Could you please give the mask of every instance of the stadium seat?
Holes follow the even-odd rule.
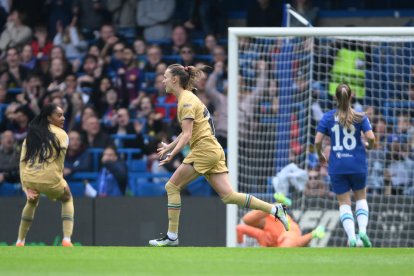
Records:
[[[131,159],[128,164],[128,168],[130,172],[146,172],[147,170],[147,160],[143,159]]]
[[[2,182],[4,183],[0,184],[0,196],[21,196],[23,193],[20,183],[14,183]]]
[[[189,193],[193,196],[202,196],[207,197],[212,195],[213,191],[207,180],[203,177],[201,176],[189,184],[186,188]]]

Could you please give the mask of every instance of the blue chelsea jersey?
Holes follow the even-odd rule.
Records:
[[[329,169],[328,167],[329,174],[344,174],[367,173],[367,164],[365,148],[364,144],[361,138],[361,131],[364,133],[372,129],[369,119],[365,115],[360,123],[353,123],[352,127],[349,129],[342,127],[335,115],[337,109],[334,109],[325,113],[318,125],[317,132],[320,132],[325,135],[330,137],[331,141],[331,149],[329,159]]]

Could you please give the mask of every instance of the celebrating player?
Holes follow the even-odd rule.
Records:
[[[329,111],[325,113],[318,126],[315,140],[315,144],[317,152],[321,165],[326,165],[328,161],[322,152],[322,142],[325,136],[329,136],[331,141],[331,149],[329,157],[329,165],[328,169],[332,184],[333,191],[336,193],[339,204],[340,218],[348,238],[348,245],[354,248],[357,244],[357,239],[355,233],[355,228],[354,217],[351,208],[351,199],[350,190],[353,190],[356,201],[356,215],[358,223],[359,233],[359,237],[366,248],[372,246],[366,232],[368,221],[369,210],[366,198],[366,190],[367,164],[365,149],[373,149],[375,142],[375,137],[368,119],[364,114],[358,113],[352,109],[351,103],[352,95],[351,88],[346,84],[339,84],[336,90],[336,97],[338,108]],[[367,141],[364,144],[361,138],[361,132],[363,132]]]
[[[39,195],[44,194],[51,200],[60,200],[62,204],[63,237],[62,246],[73,246],[71,242],[71,237],[73,229],[74,209],[72,196],[69,187],[63,177],[64,160],[69,141],[68,136],[63,129],[65,119],[62,108],[54,104],[48,104],[42,108],[40,114],[33,119],[29,126],[27,137],[23,143],[20,161],[20,173],[21,181],[27,200],[26,204],[23,210],[19,230],[16,246],[24,246],[27,233],[33,220],[35,211],[39,201]]]
[[[177,169],[165,186],[168,198],[168,212],[169,222],[168,231],[165,237],[148,241],[151,246],[175,246],[179,245],[178,236],[179,217],[181,208],[180,191],[189,183],[200,175],[204,175],[225,204],[236,204],[246,208],[257,209],[273,215],[282,222],[286,230],[290,229],[287,218],[285,208],[282,204],[273,205],[246,194],[234,192],[229,181],[224,152],[214,135],[214,124],[206,107],[192,91],[194,83],[203,75],[202,71],[192,66],[184,66],[177,64],[173,64],[168,67],[164,75],[163,83],[166,88],[166,92],[174,94],[178,100],[178,117],[182,130],[181,134],[170,144],[165,144],[157,150],[160,158],[160,165],[164,165],[173,159],[175,155],[179,153],[187,143],[190,143],[190,152]]]

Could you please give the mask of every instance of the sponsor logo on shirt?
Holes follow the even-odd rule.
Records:
[[[353,156],[353,155],[348,153],[344,153],[338,152],[337,154],[336,152],[336,156],[338,159],[345,158],[352,158]]]

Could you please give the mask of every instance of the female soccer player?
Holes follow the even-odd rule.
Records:
[[[225,155],[223,150],[214,135],[214,124],[206,107],[192,91],[194,83],[201,77],[202,71],[192,66],[184,66],[177,64],[173,64],[168,67],[164,75],[163,83],[166,89],[166,93],[173,93],[178,100],[178,119],[182,129],[181,134],[170,144],[164,144],[158,151],[161,166],[168,163],[181,151],[186,144],[190,143],[190,152],[177,169],[165,186],[168,198],[168,210],[169,224],[167,234],[162,238],[148,241],[150,246],[175,246],[179,245],[178,236],[179,217],[181,208],[180,191],[189,183],[200,175],[204,175],[225,204],[236,204],[246,208],[257,209],[273,215],[283,223],[284,227],[288,230],[289,226],[286,214],[285,207],[281,204],[273,205],[260,200],[250,195],[234,192],[229,181],[228,172],[225,162]]]
[[[27,136],[23,143],[20,161],[20,174],[22,186],[26,195],[27,201],[22,214],[16,246],[24,246],[27,233],[32,223],[35,211],[39,201],[39,194],[45,194],[49,199],[54,200],[59,199],[62,203],[62,210],[63,234],[62,246],[72,246],[71,239],[73,228],[74,209],[72,196],[69,187],[63,177],[64,160],[69,141],[68,136],[63,129],[65,119],[62,108],[54,104],[48,104],[42,108],[41,112],[30,123]]]
[[[373,149],[375,142],[375,137],[368,119],[364,114],[358,113],[353,110],[351,104],[352,95],[351,88],[346,84],[339,84],[336,90],[336,97],[338,108],[329,111],[325,113],[318,126],[315,140],[315,144],[317,152],[321,165],[326,165],[327,159],[322,152],[322,142],[325,136],[329,136],[331,141],[331,148],[329,158],[329,165],[328,169],[331,180],[333,191],[336,193],[339,204],[340,218],[348,238],[348,245],[354,248],[357,244],[357,239],[355,233],[355,226],[353,214],[351,208],[351,199],[350,190],[353,190],[356,201],[356,215],[358,223],[359,233],[359,237],[366,248],[372,246],[366,232],[369,211],[366,196],[366,189],[367,163],[365,149]],[[364,144],[361,139],[361,132],[363,132],[367,141]]]

